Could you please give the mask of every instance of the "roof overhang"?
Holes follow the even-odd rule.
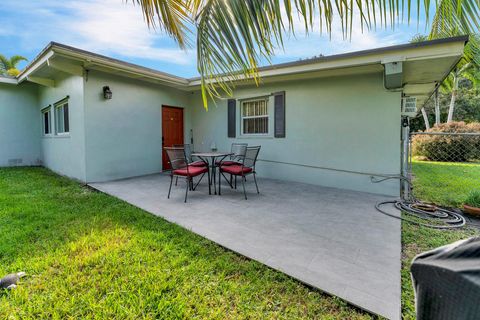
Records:
[[[323,57],[260,68],[259,75],[263,82],[270,82],[322,77],[353,75],[358,73],[383,72],[385,89],[395,91],[403,91],[404,95],[415,96],[419,107],[423,106],[433,93],[435,89],[448,75],[462,57],[465,44],[468,40],[467,36],[456,37],[388,47]],[[201,86],[201,78],[192,78],[189,83],[190,87],[197,89]],[[252,84],[252,80],[244,79],[242,83]]]
[[[383,72],[385,89],[389,90],[402,91],[406,95],[417,97],[417,105],[421,107],[433,93],[435,89],[445,78],[462,57],[465,44],[468,40],[467,36],[458,37],[401,45],[322,57],[275,65],[259,68],[259,75],[263,83],[325,77],[344,76],[359,74]],[[117,75],[164,85],[183,90],[195,91],[200,89],[201,82],[200,78],[187,79],[75,48],[61,44],[52,42],[33,60],[17,78],[19,83],[26,81],[30,81],[46,86],[55,86],[55,73],[59,71],[77,75],[83,75],[89,70],[97,70]],[[252,78],[245,78],[236,83],[250,85],[254,83]]]
[[[26,67],[18,77],[18,82],[29,81],[48,86],[54,86],[54,73],[59,71],[81,76],[90,70],[97,70],[112,74],[149,82],[165,85],[181,89],[187,90],[188,80],[184,78],[126,62],[61,44],[52,42],[35,58],[33,62]]]
[[[0,83],[10,84],[14,85],[18,84],[18,80],[16,78],[12,78],[8,77],[0,76]]]

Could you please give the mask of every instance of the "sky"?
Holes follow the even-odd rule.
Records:
[[[0,53],[6,56],[17,54],[23,55],[31,61],[51,41],[57,42],[184,77],[198,76],[195,60],[195,48],[184,50],[179,49],[175,42],[162,32],[149,29],[144,21],[140,7],[133,5],[132,1],[118,0],[3,0],[0,9]],[[355,22],[351,39],[344,39],[340,24],[334,22],[331,37],[315,28],[307,37],[300,26],[296,35],[287,37],[283,50],[279,49],[271,62],[278,63],[308,58],[315,56],[342,53],[406,43],[417,33],[428,33],[424,15],[420,14],[418,27],[416,17],[408,26],[407,22],[396,25],[394,31],[390,27],[369,32],[363,32]],[[24,62],[19,67],[25,67]],[[296,25],[301,25],[297,20]]]

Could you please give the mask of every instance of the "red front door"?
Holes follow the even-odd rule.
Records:
[[[165,147],[171,147],[175,144],[183,144],[184,142],[183,114],[183,109],[178,107],[162,106],[162,149]],[[167,155],[165,151],[163,151],[162,156],[163,170],[167,170],[170,168]]]

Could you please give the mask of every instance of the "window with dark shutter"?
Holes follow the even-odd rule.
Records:
[[[273,93],[274,97],[274,137],[279,138],[284,138],[286,137],[285,114],[286,116],[285,107],[285,91],[281,92]]]
[[[229,99],[228,102],[228,137],[231,138],[235,138],[236,136],[236,100],[234,99]]]

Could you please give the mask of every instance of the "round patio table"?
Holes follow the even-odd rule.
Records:
[[[199,158],[203,161],[207,163],[210,171],[210,173],[211,171],[209,184],[211,185],[213,184],[215,196],[217,194],[216,185],[216,169],[217,165],[215,164],[219,161],[223,161],[226,157],[233,155],[233,153],[229,152],[195,152],[191,155]],[[208,193],[211,194],[211,191]]]

